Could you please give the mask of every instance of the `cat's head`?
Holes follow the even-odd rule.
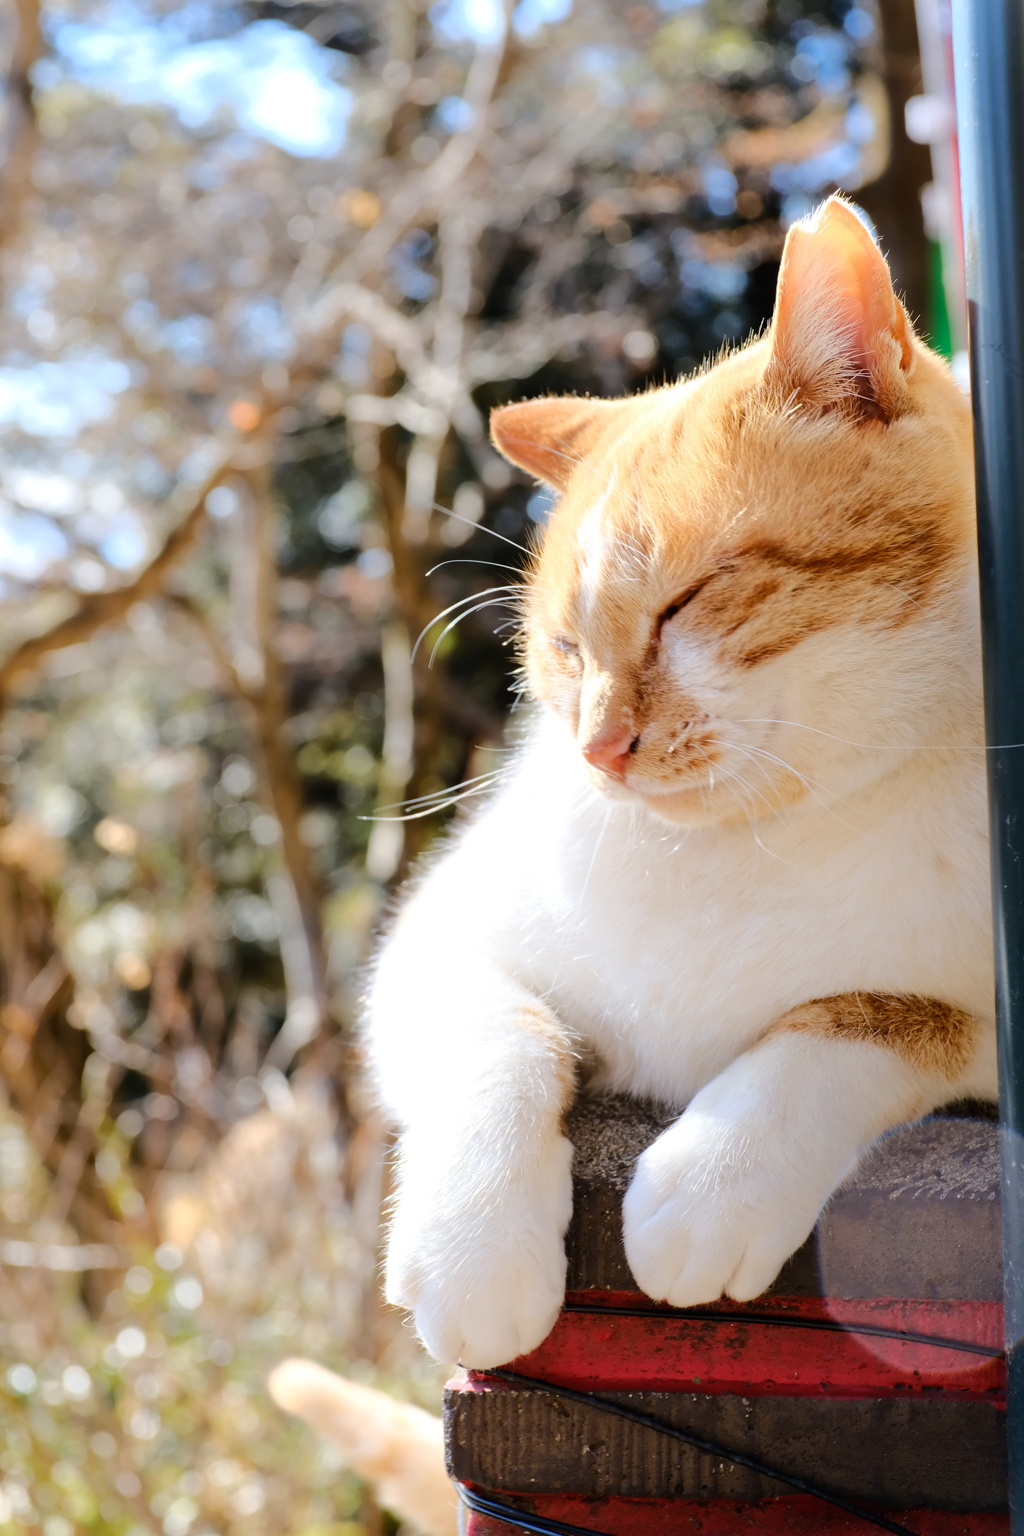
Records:
[[[974,538],[969,410],[946,366],[916,338],[875,243],[851,207],[836,197],[788,233],[770,332],[691,380],[623,400],[541,399],[505,407],[492,414],[493,441],[506,456],[555,489],[560,497],[529,577],[525,603],[524,662],[531,691],[570,726],[597,785],[614,797],[638,798],[669,820],[695,824],[758,816],[819,792],[839,794],[866,765],[852,765],[849,743],[889,751],[922,728],[930,706],[951,689],[964,639],[950,613],[963,609]]]

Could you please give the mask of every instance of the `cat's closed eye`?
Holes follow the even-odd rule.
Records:
[[[567,658],[571,659],[579,656],[579,646],[564,636],[552,636],[551,643],[555,650]]]
[[[669,604],[658,616],[657,627],[659,634],[662,627],[674,617],[696,597],[713,578],[715,573],[711,573],[690,586]]]
[[[733,574],[737,568],[736,560],[729,559],[720,561],[715,569],[708,572],[681,592],[658,616],[656,623],[655,637],[659,637],[664,626],[695,599],[714,581],[721,577]]]

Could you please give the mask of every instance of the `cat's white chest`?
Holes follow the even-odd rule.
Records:
[[[628,806],[589,804],[563,823],[539,811],[503,841],[507,880],[496,912],[505,964],[546,1000],[596,1056],[606,1084],[684,1103],[786,1010],[809,999],[859,990],[934,996],[969,1009],[984,1019],[991,1015],[991,968],[983,786],[967,777],[948,787],[946,805],[883,793],[856,836],[834,818],[795,834],[679,830],[631,812]]]

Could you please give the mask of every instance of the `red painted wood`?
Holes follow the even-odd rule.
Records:
[[[1006,1393],[1004,1363],[940,1347],[853,1333],[803,1329],[716,1318],[716,1312],[758,1312],[901,1329],[988,1346],[996,1355],[1001,1348],[1002,1308],[998,1303],[893,1299],[771,1298],[749,1305],[722,1303],[704,1309],[701,1319],[682,1319],[671,1314],[628,1317],[563,1312],[546,1340],[536,1350],[510,1363],[510,1370],[580,1390],[667,1390],[716,1394],[869,1397],[943,1394],[963,1400],[1003,1401]],[[652,1306],[648,1299],[633,1293],[585,1292],[566,1300],[621,1306]]]
[[[872,1528],[859,1519],[805,1496],[790,1496],[744,1504],[718,1500],[698,1503],[686,1500],[628,1498],[592,1498],[577,1494],[525,1495],[482,1490],[501,1500],[513,1500],[528,1512],[616,1536],[714,1536],[868,1536]],[[1009,1536],[1009,1515],[994,1513],[958,1514],[931,1510],[879,1510],[922,1536]],[[516,1529],[489,1517],[463,1511],[465,1536],[512,1536]]]

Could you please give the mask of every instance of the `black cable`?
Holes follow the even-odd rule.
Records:
[[[478,1374],[501,1380],[511,1385],[541,1391],[604,1412],[689,1445],[720,1460],[726,1460],[834,1506],[896,1536],[918,1536],[909,1529],[817,1486],[738,1451],[733,1451],[686,1430],[680,1429],[662,1420],[597,1394],[574,1390],[513,1372],[496,1368]]]
[[[719,1312],[706,1312],[699,1309],[672,1309],[566,1302],[563,1308],[564,1312],[629,1317],[635,1316],[707,1322],[744,1322],[834,1332],[859,1334],[933,1346],[974,1354],[990,1359],[1003,1359],[1003,1351],[963,1341],[865,1323],[846,1323],[839,1320],[805,1318],[774,1314]]]
[[[471,1510],[488,1516],[510,1526],[514,1525],[540,1536],[608,1536],[608,1534],[597,1530],[522,1512],[514,1506],[481,1494],[456,1480],[456,1489],[460,1501]]]
[[[509,1526],[517,1526],[537,1536],[610,1536],[610,1534],[591,1527],[583,1527],[542,1516],[523,1512],[515,1506],[482,1494],[457,1481],[455,1485],[459,1500],[470,1510],[487,1516]]]
[[[812,1484],[686,1431],[593,1393],[578,1391],[499,1369],[483,1373],[511,1383],[545,1391],[612,1414],[779,1481],[852,1514],[877,1527],[904,1536],[916,1536],[907,1528],[825,1491]],[[864,1335],[969,1353],[988,1359],[1003,1359],[1003,1351],[954,1339],[871,1324],[747,1312],[709,1312],[699,1309],[673,1309],[593,1303],[565,1302],[566,1313],[629,1317],[677,1318],[686,1321],[739,1322]],[[600,1531],[530,1514],[457,1483],[458,1496],[468,1508],[511,1526],[517,1526],[537,1536],[607,1536]]]

